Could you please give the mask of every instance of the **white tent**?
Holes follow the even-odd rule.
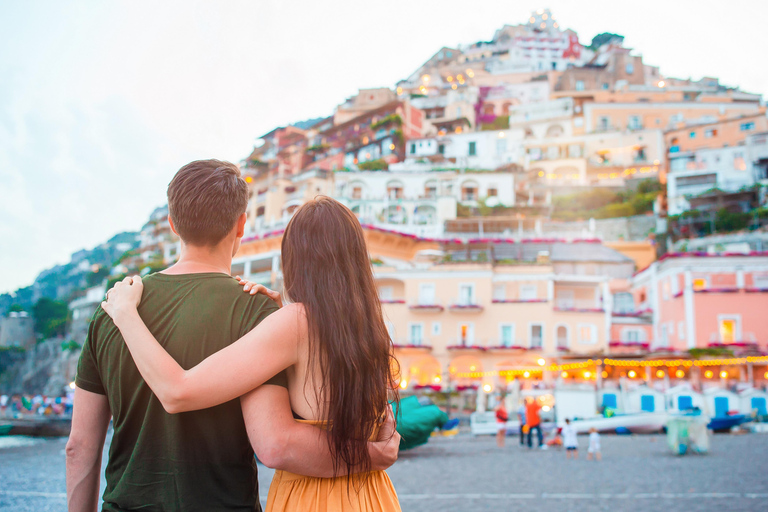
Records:
[[[711,418],[718,418],[727,416],[728,412],[737,410],[739,405],[739,398],[737,394],[729,390],[716,386],[704,389],[704,394],[706,407],[705,411]]]
[[[684,383],[670,388],[665,394],[666,404],[667,410],[674,412],[678,412],[697,407],[703,411],[705,408],[705,403],[703,395],[693,390],[689,383]]]
[[[661,412],[665,411],[665,402],[663,393],[647,386],[640,386],[626,393],[626,408],[625,412],[629,413],[648,412]]]
[[[612,409],[624,412],[626,409],[626,405],[624,402],[624,394],[621,389],[612,389],[606,388],[598,391],[598,406]]]
[[[768,412],[767,408],[768,404],[768,393],[758,389],[750,388],[743,391],[739,394],[739,412],[743,414],[751,415],[753,411],[757,411],[758,416],[768,416]]]

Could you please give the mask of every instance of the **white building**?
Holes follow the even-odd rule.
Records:
[[[479,172],[463,173],[455,171],[436,172],[413,169],[415,170],[357,172],[353,173],[336,173],[334,197],[341,201],[360,217],[362,222],[384,226],[391,225],[403,230],[426,236],[442,234],[445,221],[456,219],[457,203],[476,207],[478,200],[493,198],[496,205],[514,206],[514,177],[511,173],[499,172]],[[425,152],[428,146],[433,141],[424,141],[421,149]]]
[[[727,192],[733,192],[754,185],[766,168],[760,166],[760,150],[768,155],[768,144],[764,137],[761,145],[725,147],[721,148],[703,148],[695,151],[670,154],[670,166],[667,184],[668,210],[670,215],[678,215],[690,208],[688,197],[696,196],[714,188]],[[756,155],[755,160],[751,161],[749,151]]]

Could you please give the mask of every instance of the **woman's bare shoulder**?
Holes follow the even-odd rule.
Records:
[[[303,304],[299,303],[292,303],[286,305],[268,317],[268,320],[276,324],[278,324],[295,329],[300,333],[306,332],[307,328],[307,321],[306,312]]]

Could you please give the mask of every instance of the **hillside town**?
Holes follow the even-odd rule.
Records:
[[[263,134],[239,164],[251,191],[246,235],[233,263],[232,274],[281,290],[280,246],[284,229],[296,209],[319,194],[333,197],[352,209],[363,225],[385,315],[400,366],[400,388],[404,394],[456,394],[459,408],[492,407],[491,397],[499,390],[549,390],[568,385],[599,390],[602,405],[631,411],[630,398],[618,390],[644,390],[649,396],[683,390],[703,403],[711,388],[729,393],[728,409],[740,409],[739,396],[761,396],[763,416],[768,375],[768,324],[762,316],[768,309],[768,117],[762,96],[719,83],[718,78],[682,79],[664,74],[616,34],[602,32],[587,44],[550,10],[540,9],[518,24],[501,26],[488,40],[455,47],[441,47],[411,74],[388,87],[360,90],[323,117],[281,126]],[[32,327],[32,304],[45,298],[68,304],[66,331],[54,333],[57,342],[83,343],[89,319],[113,282],[127,274],[159,271],[177,260],[180,246],[169,225],[166,206],[155,210],[140,232],[112,242],[108,258],[82,255],[65,271],[74,285],[56,291],[36,283],[21,295],[4,297],[0,346],[33,349],[39,335]],[[635,408],[653,412],[666,406],[640,400]]]

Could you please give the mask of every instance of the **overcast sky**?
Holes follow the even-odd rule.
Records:
[[[215,157],[236,162],[249,154],[255,139],[278,125],[327,114],[360,87],[390,86],[411,73],[440,47],[489,40],[497,27],[525,22],[533,9],[549,7],[562,26],[575,30],[586,45],[595,34],[606,31],[624,34],[626,43],[667,76],[687,77],[716,76],[724,83],[768,96],[765,29],[768,1],[669,0],[636,2],[552,0],[548,1],[392,0],[386,2],[334,1],[182,1],[178,2],[28,1],[0,0],[0,293],[31,284],[38,272],[56,263],[65,263],[74,250],[96,246],[121,230],[139,230],[153,208],[164,203],[166,185],[177,169],[190,160]]]

